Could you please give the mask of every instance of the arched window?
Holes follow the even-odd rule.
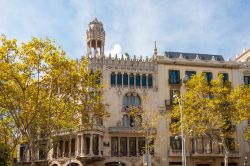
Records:
[[[145,74],[143,74],[142,77],[142,87],[146,87],[147,85],[146,84],[146,80],[147,78]]]
[[[151,74],[148,76],[148,87],[151,88],[153,87],[153,78]]]
[[[134,85],[134,75],[131,73],[129,77],[129,84],[132,88]]]
[[[128,85],[128,75],[129,74],[125,73],[123,75],[123,85],[126,86]]]
[[[140,106],[141,105],[141,101],[139,96],[137,94],[133,94],[129,93],[125,95],[123,99],[123,105],[126,106]]]
[[[121,86],[122,84],[122,75],[123,74],[119,73],[117,75],[117,85]]]
[[[122,120],[123,124],[123,127],[129,127],[129,123],[130,123],[128,115],[124,115]]]
[[[138,73],[136,76],[136,87],[140,87],[141,77]]]
[[[111,74],[111,80],[110,78],[111,86],[115,86],[116,84],[116,75],[113,71]]]

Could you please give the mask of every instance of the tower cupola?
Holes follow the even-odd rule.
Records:
[[[105,35],[105,33],[102,22],[98,21],[98,20],[96,17],[94,20],[89,23],[88,28],[86,32],[87,36],[87,56],[103,56],[104,54]]]

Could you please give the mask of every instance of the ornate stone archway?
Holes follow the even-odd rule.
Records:
[[[81,162],[75,159],[70,160],[72,161],[68,161],[62,166],[67,166],[71,163],[72,164],[78,164],[78,166],[83,166]]]
[[[49,165],[52,166],[61,166],[61,165],[58,161],[54,161]]]

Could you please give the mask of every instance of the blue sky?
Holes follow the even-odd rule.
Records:
[[[20,41],[26,41],[30,40],[32,36],[45,38],[47,36],[51,39],[55,40],[57,44],[63,48],[70,57],[75,58],[79,58],[85,54],[85,46],[86,30],[89,22],[96,17],[103,22],[106,33],[106,40],[105,47],[106,53],[112,52],[120,54],[127,52],[131,55],[144,56],[151,56],[153,52],[154,41],[157,41],[158,53],[162,53],[166,51],[191,52],[200,53],[218,54],[222,55],[226,58],[233,58],[236,54],[241,53],[244,48],[250,48],[250,0],[154,0],[70,0],[0,0],[0,34],[4,33],[10,38],[16,38]]]

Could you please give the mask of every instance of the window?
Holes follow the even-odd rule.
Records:
[[[113,71],[111,74],[111,78],[110,83],[111,81],[111,86],[115,86],[116,84],[116,75]]]
[[[169,70],[169,84],[180,84],[180,71],[178,70]]]
[[[142,87],[146,87],[147,86],[146,81],[147,78],[145,74],[143,74],[142,77]]]
[[[205,137],[204,140],[204,149],[205,153],[209,154],[212,153],[212,142],[210,137]]]
[[[135,127],[135,122],[136,122],[134,117],[130,116],[130,127]]]
[[[250,76],[244,76],[244,84],[246,85],[250,85]]]
[[[130,74],[129,79],[129,84],[132,88],[134,85],[134,75],[132,74]]]
[[[172,150],[177,151],[181,151],[182,147],[182,141],[181,137],[171,136],[170,137],[170,145],[172,149]]]
[[[125,73],[123,75],[123,85],[126,86],[128,85],[128,75],[129,74]]]
[[[46,144],[41,144],[39,147],[39,160],[43,160],[46,159]]]
[[[65,143],[64,149],[65,147],[64,152],[64,156],[68,156],[69,154],[69,140],[66,140]]]
[[[141,77],[138,73],[136,76],[136,87],[140,87]]]
[[[117,75],[117,85],[121,86],[122,84],[122,75],[123,74],[119,73]]]
[[[228,146],[229,151],[234,152],[235,150],[235,139],[233,138],[227,138],[225,142],[226,142],[227,148]]]
[[[180,96],[180,90],[170,90],[170,106],[173,106],[174,102],[174,95]]]
[[[197,137],[196,140],[196,152],[199,153],[203,153],[204,152],[203,149],[203,138],[201,137]]]
[[[129,155],[132,156],[136,156],[136,137],[130,137],[129,140],[129,150],[130,148]]]
[[[121,137],[120,140],[120,155],[123,156],[127,156],[127,137]]]
[[[25,145],[21,145],[20,148],[20,160],[23,161],[25,160]]]
[[[111,155],[114,156],[118,156],[118,137],[112,137],[111,140]]]
[[[138,140],[138,146],[139,154],[141,155],[145,154],[145,138],[143,137],[139,137]]]
[[[62,157],[63,153],[63,140],[60,140],[59,143],[59,157]]]
[[[188,78],[189,79],[191,79],[192,76],[196,74],[196,71],[186,71],[185,74]]]
[[[153,86],[153,77],[150,73],[148,76],[148,88],[152,88]]]
[[[71,139],[71,155],[73,155],[74,157],[75,153],[75,142],[76,140],[75,139]]]
[[[218,75],[222,74],[223,78],[222,76],[223,80],[223,82],[225,82],[229,81],[229,78],[228,73],[218,73],[220,74]]]
[[[129,126],[130,122],[128,115],[123,115],[123,120],[122,118],[123,123],[123,127],[129,127],[130,125]]]
[[[85,154],[90,154],[90,135],[84,135],[84,143],[85,147],[84,145],[85,149],[84,150]]]
[[[123,105],[126,106],[140,106],[141,104],[141,102],[140,98],[136,93],[135,97],[134,94],[129,93],[125,95],[123,99]]]
[[[212,80],[213,79],[212,72],[204,72],[205,77],[208,83],[210,83]]]
[[[98,155],[99,154],[98,150],[100,149],[98,149],[99,143],[99,136],[96,134],[94,134],[93,137],[93,153],[94,155]]]

